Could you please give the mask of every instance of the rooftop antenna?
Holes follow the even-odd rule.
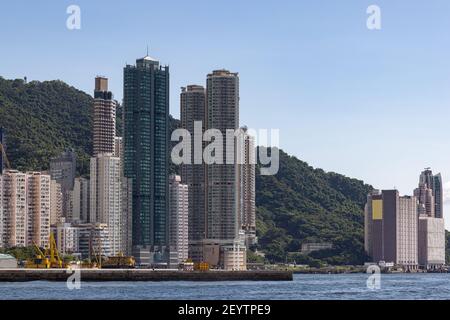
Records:
[[[149,46],[147,44],[147,56],[149,56]]]

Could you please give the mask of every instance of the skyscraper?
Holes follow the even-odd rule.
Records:
[[[226,163],[226,151],[224,154],[218,156],[223,158],[223,164],[210,164],[206,166],[206,205],[207,209],[206,230],[206,238],[209,239],[232,241],[237,238],[240,227],[239,222],[239,207],[240,197],[238,188],[240,181],[238,168],[234,156],[232,160],[233,164]],[[217,70],[207,75],[207,104],[206,129],[217,129],[224,135],[227,130],[235,130],[239,128],[239,78],[237,73],[232,73],[226,70]],[[224,138],[223,149],[225,151],[227,143],[232,143]]]
[[[51,179],[54,180],[61,185],[62,197],[62,201],[63,215],[70,220],[70,217],[67,217],[68,213],[70,213],[70,193],[74,187],[74,183],[76,175],[76,154],[71,150],[67,150],[60,155],[60,156],[52,158],[50,162],[50,171]]]
[[[414,192],[418,199],[419,220],[418,231],[418,247],[419,265],[425,269],[437,269],[442,267],[445,263],[445,229],[443,215],[443,208],[442,179],[440,174],[434,176],[430,168],[426,168],[421,174],[419,180],[419,186]]]
[[[51,202],[50,207],[51,212],[50,213],[50,223],[52,226],[55,225],[60,222],[62,217],[63,217],[63,197],[62,193],[61,186],[59,183],[52,179],[50,183],[50,198]]]
[[[443,194],[442,179],[441,174],[433,175],[431,168],[426,168],[421,174],[419,180],[419,189],[421,184],[427,188],[432,190],[432,194],[434,198],[434,209],[433,207],[434,214],[433,216],[437,218],[443,218]],[[431,208],[428,212],[430,212]]]
[[[2,176],[0,174],[2,207],[2,211],[0,211],[0,231],[2,231],[2,243],[0,243],[0,247],[23,247],[27,246],[28,225],[27,188],[27,174],[14,170],[5,170]]]
[[[400,197],[397,190],[384,190],[381,192],[375,191],[368,195],[365,211],[365,247],[368,254],[374,262],[384,261],[393,263],[402,266],[406,269],[416,269],[418,265],[418,225],[417,200],[415,197],[405,196]]]
[[[181,183],[181,177],[173,175],[170,178],[170,193],[169,191],[170,199],[170,247],[176,254],[177,259],[176,264],[184,262],[188,259],[188,230],[189,198],[188,185]]]
[[[27,222],[28,227],[27,242],[28,247],[34,244],[40,247],[49,247],[51,206],[51,179],[49,175],[43,174],[40,172],[31,172],[27,174],[27,205],[28,209],[27,216],[28,221]]]
[[[169,157],[168,142],[169,96],[169,66],[162,67],[157,60],[147,56],[137,60],[135,66],[127,65],[124,69],[124,97],[123,101],[124,113],[124,175],[132,180],[133,207],[133,239],[134,253],[138,263],[150,263],[167,261],[166,248],[168,244],[168,202],[169,194],[168,171]]]
[[[120,158],[115,157],[111,154],[102,153],[91,159],[90,173],[91,175],[91,183],[90,188],[91,192],[90,199],[90,222],[94,224],[97,223],[105,224],[110,238],[110,247],[112,254],[118,254],[125,251],[122,241],[123,226],[122,213],[122,191],[120,165]]]
[[[246,127],[242,127],[241,130],[241,136],[238,138],[242,140],[238,145],[242,150],[240,156],[242,161],[238,162],[240,173],[240,193],[241,197],[240,212],[241,212],[240,223],[245,234],[245,240],[247,248],[257,243],[256,232],[256,202],[255,198],[256,194],[255,189],[255,174],[256,168],[255,141],[254,137],[249,134]]]
[[[113,95],[108,89],[108,79],[104,77],[96,77],[95,82],[94,100],[93,129],[93,155],[95,156],[102,153],[115,153],[116,122],[116,103],[113,99]]]
[[[181,175],[182,183],[188,185],[189,199],[189,256],[196,262],[202,262],[202,241],[206,235],[206,187],[205,165],[202,158],[195,164],[194,154],[195,150],[193,144],[191,144],[191,155],[190,164],[183,164],[181,167]],[[181,127],[189,132],[193,138],[195,131],[195,122],[197,122],[200,130],[199,134],[203,135],[206,118],[206,93],[203,86],[195,85],[190,85],[182,89],[180,96],[180,105]],[[203,148],[200,154],[203,155]]]

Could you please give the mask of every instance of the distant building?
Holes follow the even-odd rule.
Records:
[[[41,247],[49,247],[51,206],[51,180],[50,176],[39,172],[31,172],[27,174],[27,195],[28,219],[27,223],[28,227],[27,244],[30,246],[34,244]]]
[[[19,266],[18,265],[17,258],[16,260],[13,256],[4,254],[0,254],[0,269],[15,269]]]
[[[137,60],[135,66],[127,65],[124,69],[124,96],[123,100],[124,116],[124,175],[132,180],[133,207],[133,252],[138,264],[167,263],[169,252],[168,248],[169,236],[168,228],[169,210],[169,167],[169,67],[160,65],[159,61],[148,56]]]
[[[203,240],[206,236],[206,181],[205,172],[206,168],[202,158],[195,161],[194,156],[194,146],[191,144],[191,164],[185,164],[181,165],[181,175],[182,183],[188,185],[189,195],[189,257],[194,261],[198,263],[203,260],[202,253]],[[194,85],[190,85],[186,87],[183,87],[180,96],[180,107],[181,127],[189,132],[193,136],[195,132],[195,122],[201,123],[200,134],[203,134],[206,122],[206,92],[204,86]]]
[[[241,228],[239,216],[240,196],[238,192],[240,181],[239,173],[235,159],[232,159],[234,164],[226,164],[224,159],[224,164],[207,164],[206,169],[207,184],[206,195],[206,239],[223,240],[227,240],[231,243],[238,237],[238,233]],[[237,73],[233,73],[227,70],[216,70],[207,75],[206,104],[206,129],[216,129],[223,133],[227,132],[227,130],[235,130],[239,128],[239,77]],[[226,148],[226,141],[223,141],[223,148],[224,152],[218,157],[224,157]]]
[[[68,214],[70,211],[70,191],[72,191],[74,187],[74,183],[76,175],[76,154],[71,150],[67,150],[57,157],[52,158],[50,162],[50,171],[51,179],[54,180],[61,185],[61,189],[63,198],[62,202],[63,212],[63,216],[69,219]]]
[[[115,151],[116,123],[116,103],[113,99],[113,95],[108,89],[108,79],[104,77],[96,77],[95,82],[94,99],[93,130],[93,153],[94,157],[99,154],[106,153],[113,154]]]
[[[1,176],[0,174],[0,196],[1,200],[0,223],[1,238],[0,247],[23,247],[27,246],[28,225],[27,186],[27,174],[14,170],[5,170]]]
[[[432,194],[434,198],[434,217],[439,218],[443,218],[443,192],[442,179],[441,174],[433,175],[431,168],[426,168],[421,174],[419,180],[419,189],[422,184],[426,188],[432,190]]]
[[[425,216],[419,216],[418,253],[419,265],[426,270],[435,269],[439,269],[445,265],[445,230],[444,219]]]
[[[52,179],[50,183],[50,190],[51,194],[50,197],[51,204],[50,205],[50,223],[51,225],[55,225],[59,222],[60,222],[63,217],[63,197],[61,185],[55,180]]]
[[[333,247],[332,243],[303,243],[301,246],[301,253],[304,254],[310,254],[311,252],[323,250],[332,249]]]
[[[419,180],[419,187],[414,191],[418,199],[419,226],[418,227],[419,231],[418,235],[419,263],[420,267],[424,269],[437,269],[442,267],[445,263],[445,228],[443,216],[442,181],[441,174],[433,175],[432,170],[428,168],[421,173]]]
[[[100,223],[105,225],[108,229],[110,251],[114,256],[126,250],[125,246],[122,242],[123,227],[122,194],[121,174],[120,165],[120,158],[115,157],[111,154],[100,154],[91,159],[90,174],[91,175],[90,196],[90,223]]]
[[[242,230],[245,232],[245,241],[247,248],[251,247],[257,243],[256,230],[256,196],[255,185],[256,163],[255,138],[248,133],[246,127],[241,128],[241,135],[238,139],[242,139],[238,145],[242,148],[242,154],[237,156],[242,158],[238,161],[240,178],[239,192],[241,196],[240,211],[240,222]]]
[[[59,222],[53,229],[57,246],[58,252],[63,255],[72,254],[79,254],[80,250],[79,249],[79,245],[80,229],[74,226],[70,223],[63,222]]]
[[[85,223],[89,222],[90,218],[90,180],[86,178],[76,177],[74,184],[74,189],[70,193],[70,209],[69,220],[78,223]]]
[[[170,186],[169,188],[170,200],[169,204],[170,212],[169,224],[170,228],[170,248],[177,253],[177,259],[176,264],[184,262],[188,259],[188,225],[189,203],[189,197],[188,186],[181,183],[181,177],[172,175],[170,178]]]
[[[411,270],[416,269],[418,265],[418,226],[417,199],[414,197],[406,196],[400,197],[397,190],[383,190],[382,192],[376,191],[369,194],[365,210],[365,247],[368,254],[375,262],[384,261],[388,263],[392,262],[405,268]]]

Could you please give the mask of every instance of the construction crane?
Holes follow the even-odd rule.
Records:
[[[43,252],[36,243],[33,242],[37,255],[32,259],[27,260],[25,266],[26,268],[49,269],[61,268],[65,268],[65,265],[58,252],[55,239],[53,233],[51,233],[49,239],[49,247]]]

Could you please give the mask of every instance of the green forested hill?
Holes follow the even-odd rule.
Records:
[[[371,187],[360,181],[311,167],[307,164],[280,151],[280,172],[274,176],[261,176],[257,173],[257,222],[259,241],[258,249],[266,253],[266,257],[273,262],[283,262],[289,259],[301,263],[312,263],[327,262],[333,264],[355,264],[364,262],[363,241],[363,208],[366,196]],[[26,84],[21,80],[6,80],[0,77],[0,125],[7,130],[7,152],[13,167],[22,170],[44,170],[49,168],[49,159],[67,148],[74,148],[79,156],[79,174],[88,174],[89,157],[92,147],[91,131],[92,127],[91,115],[92,97],[60,81],[32,82]],[[307,257],[297,254],[288,255],[287,252],[298,252],[302,242],[332,242],[335,248],[314,253]],[[171,128],[179,126],[179,121],[171,118]],[[118,108],[118,128],[120,133],[120,122],[121,108]],[[172,165],[172,171],[177,169]]]
[[[50,158],[67,148],[74,148],[79,158],[79,172],[86,173],[88,169],[88,159],[92,149],[91,126],[91,115],[92,97],[60,81],[32,82],[27,84],[22,80],[6,80],[0,77],[0,125],[6,129],[6,140],[8,156],[13,167],[20,170],[48,170]]]
[[[367,193],[373,188],[361,181],[353,179],[334,173],[327,173],[320,169],[314,169],[306,163],[297,159],[280,150],[280,168],[278,174],[274,176],[262,176],[257,173],[256,186],[257,220],[257,231],[259,238],[259,245],[267,254],[267,258],[272,261],[295,261],[299,263],[322,262],[333,264],[354,264],[363,263],[365,259],[363,231],[364,218],[363,211]],[[299,251],[302,242],[331,242],[335,248],[314,253],[307,257],[297,254],[287,256],[287,252],[295,253]]]

